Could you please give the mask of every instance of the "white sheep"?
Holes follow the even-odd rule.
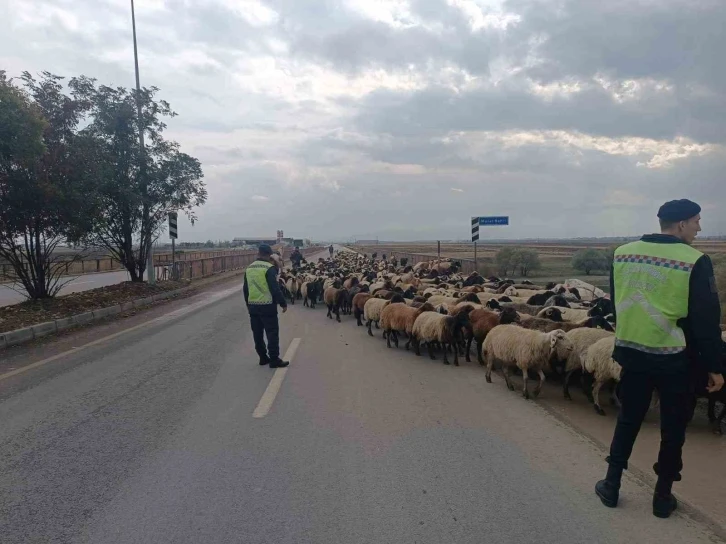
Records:
[[[375,323],[377,329],[379,328],[378,321],[379,323],[382,309],[390,303],[390,300],[371,298],[365,302],[364,309],[364,317],[369,335],[373,336],[371,328],[372,323]]]
[[[599,340],[589,347],[585,355],[584,362],[584,367],[585,371],[593,375],[594,381],[592,392],[595,411],[600,415],[605,415],[605,411],[601,407],[599,401],[599,392],[602,386],[611,380],[620,381],[622,368],[617,362],[612,359],[612,355],[614,348],[615,338],[613,334],[612,336]],[[613,401],[617,401],[617,397],[613,397]]]
[[[416,319],[411,330],[410,342],[413,346],[415,354],[420,356],[420,343],[427,343],[430,358],[434,359],[432,343],[438,343],[442,345],[444,357],[444,364],[450,364],[447,357],[447,348],[452,348],[454,355],[454,365],[459,367],[458,358],[458,341],[461,336],[461,329],[468,324],[468,314],[464,311],[455,316],[442,315],[436,312],[422,312]]]
[[[579,322],[584,320],[588,318],[588,309],[574,308],[567,308],[558,306],[554,308],[556,308],[561,311],[562,320],[566,321]],[[548,308],[544,308],[537,313],[536,317],[545,317],[543,314],[551,307],[546,307]]]
[[[551,359],[566,359],[573,347],[572,343],[561,329],[546,333],[522,328],[515,325],[499,325],[489,332],[484,342],[482,351],[483,357],[487,364],[486,381],[491,384],[491,371],[496,360],[501,363],[504,378],[508,388],[514,390],[509,375],[510,368],[515,366],[523,371],[523,395],[526,399],[530,398],[528,387],[528,370],[538,373],[539,381],[532,395],[538,397],[545,379],[544,368],[548,366]]]
[[[611,337],[615,334],[603,329],[583,327],[572,330],[566,333],[568,337],[573,343],[573,349],[566,361],[564,365],[565,379],[564,377],[563,391],[564,397],[569,400],[572,400],[569,390],[569,382],[571,377],[575,372],[583,370],[585,356],[588,350],[593,344],[602,339]],[[586,394],[590,397],[590,392],[586,390]]]

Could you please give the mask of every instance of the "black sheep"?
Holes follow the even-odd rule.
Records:
[[[551,291],[544,291],[546,292],[534,294],[528,299],[526,303],[530,305],[543,306],[549,299],[555,295],[555,293]]]

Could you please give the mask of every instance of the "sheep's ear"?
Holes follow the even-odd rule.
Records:
[[[553,348],[554,348],[558,340],[558,339],[557,335],[553,334],[551,334],[550,341],[550,347]]]

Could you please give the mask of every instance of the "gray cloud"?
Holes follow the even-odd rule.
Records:
[[[155,0],[137,3],[142,84],[161,87],[161,94],[180,115],[169,122],[169,134],[203,162],[210,196],[194,228],[182,222],[182,237],[199,240],[270,234],[282,227],[289,235],[314,237],[467,238],[467,217],[487,213],[510,213],[513,226],[496,234],[509,237],[619,235],[655,229],[655,210],[663,200],[688,196],[706,204],[703,223],[707,234],[726,233],[726,218],[707,207],[726,198],[722,174],[726,167],[726,78],[719,55],[726,49],[726,4],[718,0],[600,1],[564,0],[560,2],[529,0],[448,2],[444,0],[381,2],[322,0]],[[15,76],[25,69],[35,72],[46,69],[67,76],[86,74],[105,84],[133,86],[129,6],[118,0],[0,0],[0,67]]]

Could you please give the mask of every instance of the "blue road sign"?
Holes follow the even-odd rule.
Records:
[[[509,216],[492,216],[490,217],[479,217],[479,226],[505,226],[509,225]]]
[[[475,242],[479,240],[479,226],[505,226],[509,225],[509,216],[490,216],[488,217],[472,217],[471,221],[472,231],[472,242]]]

